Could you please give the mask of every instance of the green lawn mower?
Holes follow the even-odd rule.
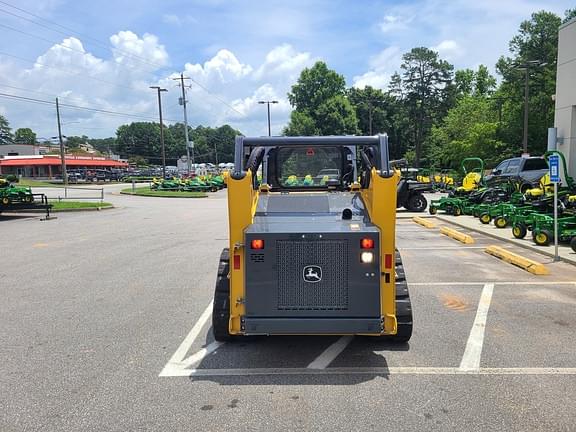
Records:
[[[534,243],[540,246],[547,246],[554,241],[554,220],[553,216],[547,215],[535,215],[532,230],[532,236]],[[562,242],[569,242],[572,249],[576,252],[576,216],[570,216],[566,217],[558,217],[558,240]]]
[[[7,179],[0,178],[0,203],[2,206],[6,206],[18,203],[24,203],[29,204],[34,202],[34,197],[30,187],[19,186],[13,183]]]
[[[478,158],[467,158],[461,161],[462,170],[464,174],[462,185],[451,191],[448,197],[444,197],[437,200],[432,200],[429,209],[430,214],[435,215],[439,209],[455,216],[462,215],[471,203],[469,199],[473,197],[474,201],[480,200],[481,195],[472,195],[476,192],[480,192],[485,188],[484,181],[484,163],[482,159]]]

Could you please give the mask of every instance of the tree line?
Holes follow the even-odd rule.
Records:
[[[426,166],[457,168],[462,158],[476,156],[484,159],[491,166],[504,158],[521,154],[522,148],[525,71],[520,67],[527,62],[537,60],[540,66],[530,69],[529,80],[530,98],[528,149],[532,154],[540,154],[547,149],[547,128],[553,126],[558,29],[561,24],[576,16],[576,8],[566,12],[564,20],[552,13],[544,11],[533,13],[530,19],[522,22],[518,31],[509,44],[509,55],[500,57],[495,67],[500,80],[491,75],[484,64],[475,69],[454,70],[454,66],[441,58],[437,52],[425,47],[416,47],[403,55],[400,70],[393,74],[387,89],[346,87],[345,78],[321,61],[303,71],[288,96],[293,108],[289,123],[283,131],[288,135],[327,135],[388,133],[392,158],[405,157],[417,167]]]

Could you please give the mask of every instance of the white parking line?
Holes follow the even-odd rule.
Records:
[[[453,367],[344,367],[340,368],[313,369],[305,368],[266,368],[238,369],[196,369],[180,370],[178,374],[170,375],[175,376],[221,377],[228,376],[267,376],[322,375],[461,375],[465,376],[472,375],[534,375],[538,376],[557,375],[576,375],[576,368],[483,368],[476,370],[463,370]]]
[[[212,312],[213,302],[212,300],[203,312],[198,320],[191,330],[167,363],[159,376],[173,376],[172,373],[181,369],[186,366],[185,357],[191,347],[210,318]],[[191,356],[194,357],[200,353],[196,353]],[[206,347],[205,350],[209,347]]]
[[[484,285],[479,302],[475,319],[467,342],[465,351],[460,364],[459,370],[464,371],[479,371],[486,324],[489,309],[494,288],[494,283],[488,283]]]
[[[456,285],[465,286],[484,285],[488,283],[492,283],[496,285],[563,285],[576,285],[576,281],[508,281],[495,281],[473,282],[458,282],[448,281],[446,282],[408,282],[408,286],[454,286]]]
[[[353,336],[343,336],[325,350],[315,359],[306,367],[309,369],[325,369],[349,344],[353,340]]]
[[[185,367],[189,367],[194,365],[204,359],[206,356],[215,351],[223,344],[222,342],[214,341],[207,346],[203,348],[186,359],[181,362]]]
[[[435,247],[401,247],[397,248],[401,251],[408,250],[460,250],[467,249],[465,250],[472,249],[486,249],[486,246],[468,246],[465,245],[461,246],[457,246]]]

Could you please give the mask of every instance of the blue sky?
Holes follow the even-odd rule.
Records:
[[[66,103],[153,117],[157,115],[156,100],[148,85],[163,85],[169,90],[164,96],[165,116],[169,121],[180,120],[182,116],[177,100],[179,93],[171,78],[182,71],[209,90],[210,94],[193,82],[188,94],[190,124],[215,126],[228,122],[248,135],[266,134],[265,109],[256,103],[260,99],[278,99],[281,103],[273,108],[273,133],[279,133],[288,120],[290,110],[286,93],[303,68],[320,58],[346,77],[348,85],[386,87],[390,76],[400,66],[402,54],[417,46],[431,47],[458,68],[474,68],[483,63],[492,68],[499,56],[507,53],[509,40],[517,31],[520,22],[542,8],[561,15],[574,4],[569,1],[509,0],[469,1],[465,0],[365,1],[322,0],[314,1],[187,0],[135,1],[1,0],[0,6],[0,92],[48,100],[57,95]],[[41,136],[54,136],[54,107],[0,99],[0,113],[6,116],[13,127],[31,127]],[[117,126],[133,119],[63,108],[65,135],[113,136]],[[14,9],[4,3],[17,6],[27,12]],[[25,12],[32,13],[49,21],[43,21]]]

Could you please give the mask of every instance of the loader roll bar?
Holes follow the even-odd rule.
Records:
[[[353,146],[374,146],[378,148],[379,158],[379,167],[381,174],[386,177],[391,175],[389,158],[388,143],[388,137],[385,133],[374,136],[314,136],[296,137],[290,136],[268,137],[251,137],[237,136],[235,139],[235,156],[233,178],[240,179],[244,177],[244,147],[272,147],[287,146],[291,147],[320,146],[334,147]]]

